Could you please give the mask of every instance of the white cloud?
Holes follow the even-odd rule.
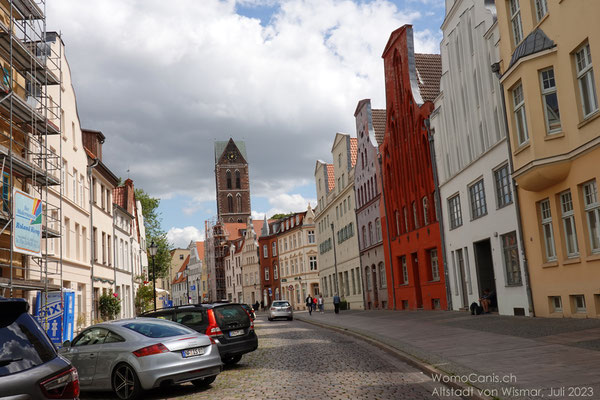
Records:
[[[183,228],[178,228],[174,227],[170,229],[167,233],[167,238],[171,245],[175,248],[187,248],[191,241],[204,241],[204,233],[195,227],[192,226],[188,226]]]
[[[268,198],[270,208],[267,212],[263,212],[252,210],[252,219],[264,219],[265,213],[268,219],[275,214],[286,214],[292,212],[301,212],[306,210],[309,202],[313,208],[316,206],[316,199],[309,199],[299,194],[293,194],[281,193]]]

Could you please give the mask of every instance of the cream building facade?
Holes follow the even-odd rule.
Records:
[[[354,184],[354,166],[356,162],[357,148],[357,140],[344,133],[337,133],[331,150],[333,158],[333,164],[328,164],[323,161],[317,161],[315,169],[315,179],[318,202],[315,212],[316,240],[319,249],[318,259],[320,286],[323,296],[326,309],[333,309],[333,297],[336,292],[348,305],[352,309],[364,309],[364,305],[359,248],[356,230],[356,224]]]
[[[253,223],[251,218],[248,218],[248,221],[246,229],[244,233],[244,241],[241,256],[241,275],[243,279],[242,300],[238,299],[238,301],[252,305],[258,300],[260,303],[261,295],[261,283],[259,277],[259,272],[260,268],[258,256],[258,246],[257,235],[254,229]]]
[[[501,0],[496,2],[500,35],[500,72],[504,91],[515,180],[517,185],[536,316],[599,318],[600,310],[600,205],[598,197],[600,146],[600,110],[598,106],[600,59],[600,32],[597,28],[600,1]]]
[[[277,236],[279,264],[279,277],[281,284],[282,299],[288,300],[296,310],[306,310],[305,301],[309,293],[312,297],[320,295],[319,284],[318,253],[316,241],[315,222],[315,215],[310,205],[305,212],[295,213],[279,220],[279,232]]]

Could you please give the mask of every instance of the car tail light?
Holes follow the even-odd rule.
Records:
[[[287,306],[289,307],[286,307],[287,312],[288,311],[292,309],[291,306]]]
[[[275,311],[277,309],[275,307],[271,307],[270,309],[271,311]]]
[[[164,353],[169,352],[168,348],[162,344],[158,343],[153,345],[142,348],[132,352],[137,357],[142,357],[150,355]]]
[[[208,310],[209,323],[207,328],[205,334],[209,336],[221,336],[223,335],[221,330],[219,326],[217,325],[213,310]]]
[[[210,341],[212,345],[213,343],[213,345],[217,343],[216,342],[213,338],[212,336],[208,336],[208,337]]]
[[[79,380],[77,371],[73,366],[68,370],[60,373],[45,380],[39,384],[42,391],[47,398],[52,399],[71,399],[78,398],[80,393]]]

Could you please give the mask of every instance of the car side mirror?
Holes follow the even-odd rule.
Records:
[[[69,340],[67,340],[63,342],[62,347],[67,348],[71,346],[71,341]]]

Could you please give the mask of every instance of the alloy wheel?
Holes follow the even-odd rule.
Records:
[[[113,389],[118,398],[125,400],[133,399],[137,396],[138,388],[137,378],[132,368],[128,365],[122,363],[113,373]]]

